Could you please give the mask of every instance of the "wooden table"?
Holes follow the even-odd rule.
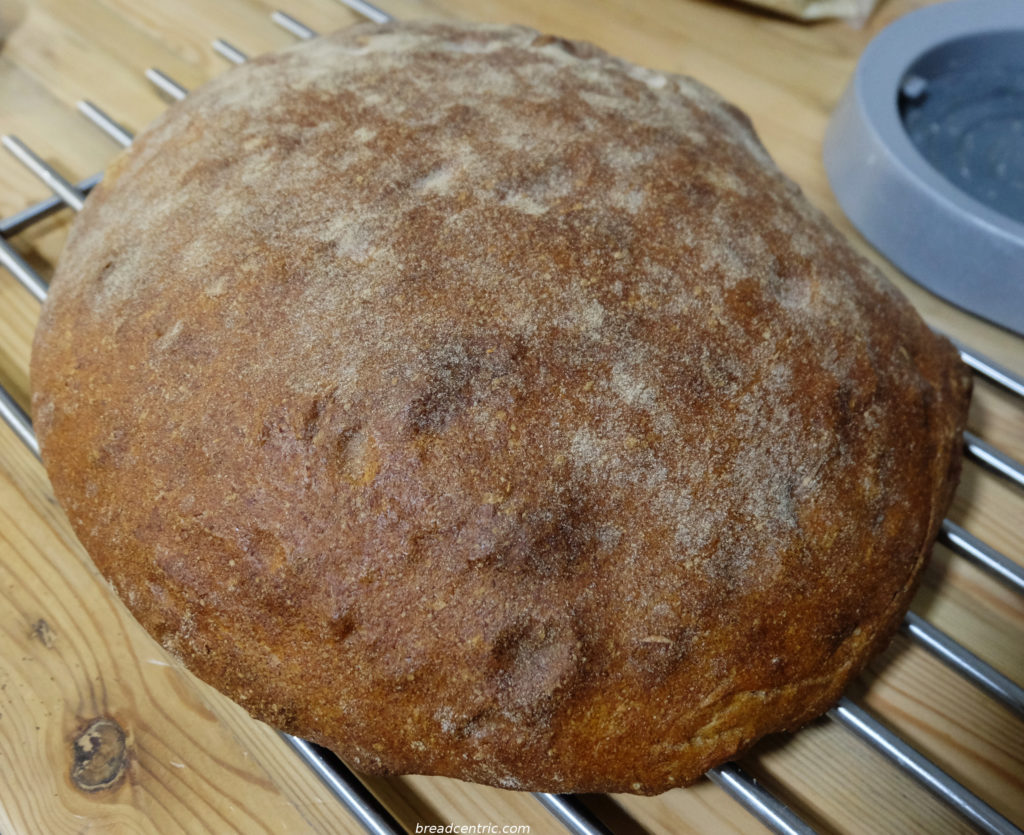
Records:
[[[186,831],[356,832],[356,824],[274,733],[186,673],[140,630],[92,567],[54,501],[43,469],[6,428],[0,426],[0,832],[19,833]],[[117,147],[73,110],[77,99],[89,98],[136,131],[165,107],[141,75],[148,66],[158,66],[190,88],[228,67],[208,46],[221,35],[252,55],[293,41],[267,18],[275,2],[318,31],[346,25],[355,16],[332,0],[0,0],[0,132],[17,134],[73,180],[105,167]],[[924,3],[919,0],[888,0],[863,30],[840,23],[802,25],[708,0],[482,0],[379,0],[399,17],[435,16],[521,22],[565,36],[590,40],[636,62],[700,77],[746,110],[781,167],[866,251],[829,192],[820,154],[825,125],[862,49],[884,24]],[[901,635],[849,694],[1020,826],[1024,822],[1024,725]],[[818,828],[829,832],[968,832],[966,824],[837,724],[821,719],[794,737],[766,739],[742,763]],[[939,547],[913,608],[1012,677],[1024,673],[1024,606],[1019,596]],[[528,825],[534,835],[561,829],[531,796],[433,778],[406,778],[370,781],[404,824],[483,823]],[[706,783],[653,798],[587,798],[587,802],[619,832],[759,832],[760,826],[716,786]],[[1024,556],[1024,494],[968,464],[951,518],[1011,556]],[[114,789],[85,793],[70,779],[74,740],[98,716],[113,718],[127,732],[127,779]],[[0,270],[0,382],[27,406],[29,349],[39,305],[4,272]],[[930,321],[1016,370],[1024,373],[1024,342],[953,309],[901,278],[874,254]],[[1024,408],[987,384],[978,383],[971,428],[1019,459],[1024,459]],[[67,210],[13,239],[14,246],[45,276],[51,272],[67,230]],[[0,154],[0,216],[7,216],[47,194],[14,160]]]

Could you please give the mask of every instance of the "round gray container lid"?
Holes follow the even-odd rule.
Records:
[[[824,148],[825,167],[839,204],[862,234],[908,276],[951,303],[1024,336],[1024,2],[1020,0],[956,0],[914,11],[887,27],[868,45],[827,129]]]

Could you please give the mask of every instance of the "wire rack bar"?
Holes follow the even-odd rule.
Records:
[[[40,303],[45,299],[47,292],[47,286],[44,280],[33,270],[16,250],[4,239],[0,236],[0,261],[29,292]],[[61,205],[59,200],[57,205]]]
[[[964,445],[966,456],[987,469],[1014,483],[1024,490],[1024,466],[973,433],[964,431]]]
[[[312,29],[285,12],[278,10],[271,14],[272,21],[283,29],[301,40],[308,40],[316,37],[317,33]]]
[[[1006,676],[955,641],[947,634],[913,612],[908,612],[902,628],[918,642],[957,672],[1019,716],[1024,717],[1024,689]]]
[[[992,359],[975,351],[947,334],[942,334],[952,342],[959,352],[962,360],[968,366],[976,373],[990,382],[1019,397],[1024,399],[1024,378]]]
[[[947,518],[942,524],[937,540],[955,553],[997,577],[1019,593],[1024,593],[1024,568]]]
[[[3,135],[0,140],[5,148],[59,197],[61,201],[76,211],[80,211],[84,204],[84,194],[70,183],[15,136],[11,135]]]
[[[233,64],[239,65],[245,63],[248,59],[247,54],[243,52],[222,38],[216,38],[211,45],[215,52]]]
[[[557,819],[571,832],[577,835],[612,835],[611,831],[587,808],[576,798],[571,795],[562,794],[534,793],[534,797]]]
[[[0,221],[0,237],[10,237],[24,230],[38,221],[60,210],[65,205],[61,199],[52,195]],[[102,173],[97,173],[79,182],[75,187],[81,192],[86,194],[102,179]]]
[[[394,17],[372,4],[363,0],[338,0],[344,5],[374,23],[381,24],[392,22]]]
[[[68,205],[64,197],[54,194],[5,219],[0,220],[0,261],[30,293],[40,303],[44,300],[48,289],[45,282],[4,239],[20,232]],[[91,102],[81,101],[77,108],[116,141],[126,147],[132,140],[132,135]],[[60,178],[74,193],[85,196],[102,180],[102,173],[96,173],[73,186]],[[31,153],[19,140],[18,145]]]
[[[34,454],[36,458],[40,458],[40,449],[32,427],[31,419],[4,387],[0,385],[0,416],[10,427],[26,447]]]
[[[868,713],[844,696],[828,715],[850,729],[953,808],[980,830],[993,835],[1024,835],[1016,826],[910,746]]]
[[[174,101],[181,101],[187,96],[188,90],[161,71],[154,68],[150,68],[145,71],[145,77],[163,94]]]
[[[404,835],[406,830],[338,757],[329,751],[292,735],[280,733],[281,738],[307,763],[323,782],[357,819],[366,830],[373,835]]]
[[[736,764],[730,762],[709,770],[706,776],[740,802],[750,813],[778,835],[813,835],[816,831],[796,815],[792,810],[764,788],[759,782]]]
[[[130,145],[133,140],[133,134],[113,119],[93,103],[87,100],[82,100],[77,103],[77,109],[86,117],[117,143],[124,147]]]

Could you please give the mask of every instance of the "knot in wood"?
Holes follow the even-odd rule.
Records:
[[[86,792],[95,792],[115,787],[121,782],[129,759],[125,732],[117,722],[107,717],[100,717],[91,721],[72,741],[73,762],[70,776],[75,787]]]

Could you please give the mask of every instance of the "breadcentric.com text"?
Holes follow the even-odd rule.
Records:
[[[524,824],[497,824],[493,823],[465,824],[450,823],[446,824],[428,825],[416,823],[415,833],[429,833],[429,835],[529,835],[531,826]]]

